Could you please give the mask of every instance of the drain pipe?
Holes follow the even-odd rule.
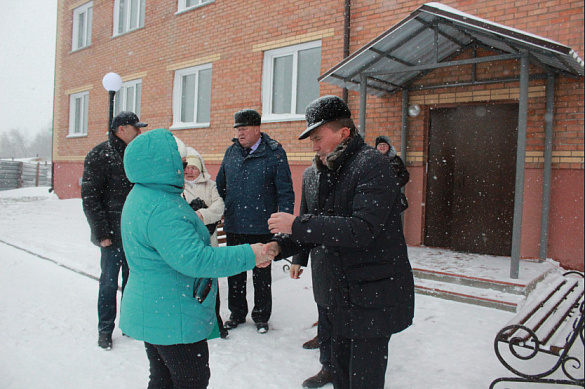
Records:
[[[344,28],[343,55],[343,59],[347,58],[350,53],[350,30],[351,8],[351,0],[345,0],[344,7]],[[348,88],[343,88],[343,97],[344,102],[348,103]]]
[[[546,99],[545,130],[544,172],[543,173],[543,193],[542,204],[541,229],[539,259],[543,261],[547,259],[547,252],[549,225],[550,196],[551,186],[551,174],[554,126],[554,101],[555,79],[555,75],[551,73],[547,74]]]

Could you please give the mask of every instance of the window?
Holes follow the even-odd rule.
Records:
[[[93,2],[90,2],[74,9],[73,14],[73,24],[72,51],[74,51],[89,46],[91,42],[92,18]]]
[[[115,96],[114,109],[114,116],[123,111],[130,111],[135,113],[140,118],[141,92],[141,88],[142,80],[138,79],[123,83],[121,89],[117,92]]]
[[[319,97],[320,89],[317,79],[320,75],[321,57],[321,41],[304,44],[266,51],[264,56],[262,93],[263,105],[263,120],[273,121],[286,120],[300,120],[304,119],[305,108],[311,101]]]
[[[87,91],[70,95],[69,130],[69,136],[83,136],[87,135],[88,125],[88,112],[89,92]]]
[[[187,10],[198,7],[202,5],[213,2],[215,0],[179,0],[178,3],[178,12],[186,11]]]
[[[114,7],[114,35],[119,35],[140,28],[144,26],[145,10],[145,0],[115,0]]]
[[[212,69],[211,64],[204,65],[177,70],[175,74],[173,93],[173,122],[172,129],[209,126],[210,118]]]

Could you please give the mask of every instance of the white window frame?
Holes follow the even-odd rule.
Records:
[[[123,83],[120,89],[115,96],[114,112],[114,116],[123,111],[130,111],[135,113],[140,118],[141,99],[142,91],[142,79],[136,79],[129,81]],[[130,106],[127,100],[128,92],[129,88],[134,88],[133,95],[133,104]]]
[[[296,114],[298,72],[298,55],[299,51],[316,48],[320,48],[322,45],[320,40],[292,46],[285,47],[267,51],[264,54],[262,84],[262,103],[263,107],[262,120],[264,122],[290,121],[297,120],[304,120],[304,114]],[[274,67],[274,61],[278,58],[293,55],[292,83],[291,90],[291,108],[290,113],[282,114],[276,114],[272,113],[272,106]]]
[[[123,35],[124,34],[144,27],[144,12],[146,0],[114,0],[114,11],[113,36]],[[125,20],[123,21],[120,20],[120,5],[123,1]],[[136,17],[136,25],[131,27],[132,16]],[[126,26],[123,31],[119,31],[121,22],[126,22],[122,24]]]
[[[212,64],[208,63],[175,71],[175,75],[173,87],[173,123],[170,129],[172,130],[176,129],[199,128],[209,127],[211,122],[197,122],[198,112],[198,88],[200,79],[199,74],[202,70],[212,69]],[[194,90],[194,122],[184,122],[181,120],[182,114],[182,93],[183,77],[196,74]],[[212,70],[211,78],[213,79],[213,72]]]
[[[72,51],[74,51],[87,47],[91,45],[92,31],[93,7],[93,2],[90,2],[78,7],[73,10],[72,46]],[[81,17],[83,20],[83,26],[81,28],[79,21]],[[83,27],[83,32],[79,30]],[[80,40],[80,35],[82,36]]]
[[[80,137],[87,136],[88,130],[89,95],[89,91],[85,91],[83,92],[75,93],[70,95],[69,124],[69,132],[68,137]],[[78,102],[81,104],[80,111],[77,110]]]
[[[214,2],[216,0],[194,0],[194,4],[188,6],[187,3],[188,0],[178,0],[178,4],[177,13],[185,12],[189,10],[203,6]]]

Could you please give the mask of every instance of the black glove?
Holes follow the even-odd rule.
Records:
[[[198,211],[200,209],[204,208],[208,208],[206,204],[203,200],[198,197],[197,198],[191,201],[190,206],[194,211]],[[208,229],[210,235],[211,235],[215,232],[217,227],[217,223],[207,224],[206,226]]]
[[[197,198],[191,201],[189,205],[194,211],[198,211],[198,210],[203,208],[207,208],[207,206],[206,204],[201,198],[197,197]]]

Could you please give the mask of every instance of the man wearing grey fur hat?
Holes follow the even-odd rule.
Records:
[[[384,389],[390,336],[411,326],[414,313],[414,282],[401,222],[399,201],[400,187],[394,170],[387,159],[366,143],[357,132],[349,109],[343,100],[336,96],[324,96],[312,102],[306,109],[307,126],[298,139],[310,138],[315,156],[313,164],[304,174],[300,216],[282,212],[273,214],[268,221],[270,232],[278,234],[268,247],[280,253],[282,259],[294,254],[309,259],[303,252],[310,252],[314,295],[320,315],[325,315],[331,324],[331,378],[336,389]],[[294,266],[299,276],[301,272],[298,265]],[[311,387],[306,380],[303,386]]]
[[[262,116],[253,109],[245,109],[234,113],[234,126],[237,136],[233,139],[233,143],[226,151],[216,179],[218,191],[225,203],[224,228],[228,246],[249,243],[267,243],[273,238],[268,228],[267,221],[271,214],[278,211],[292,213],[294,209],[294,194],[291,174],[286,153],[281,144],[271,138],[260,129]],[[254,304],[251,315],[258,333],[266,333],[269,329],[268,323],[272,309],[271,278],[271,266],[264,268],[253,268]],[[223,324],[226,329],[234,329],[245,322],[248,311],[246,295],[247,271],[228,278],[228,307],[231,313],[229,319]]]

